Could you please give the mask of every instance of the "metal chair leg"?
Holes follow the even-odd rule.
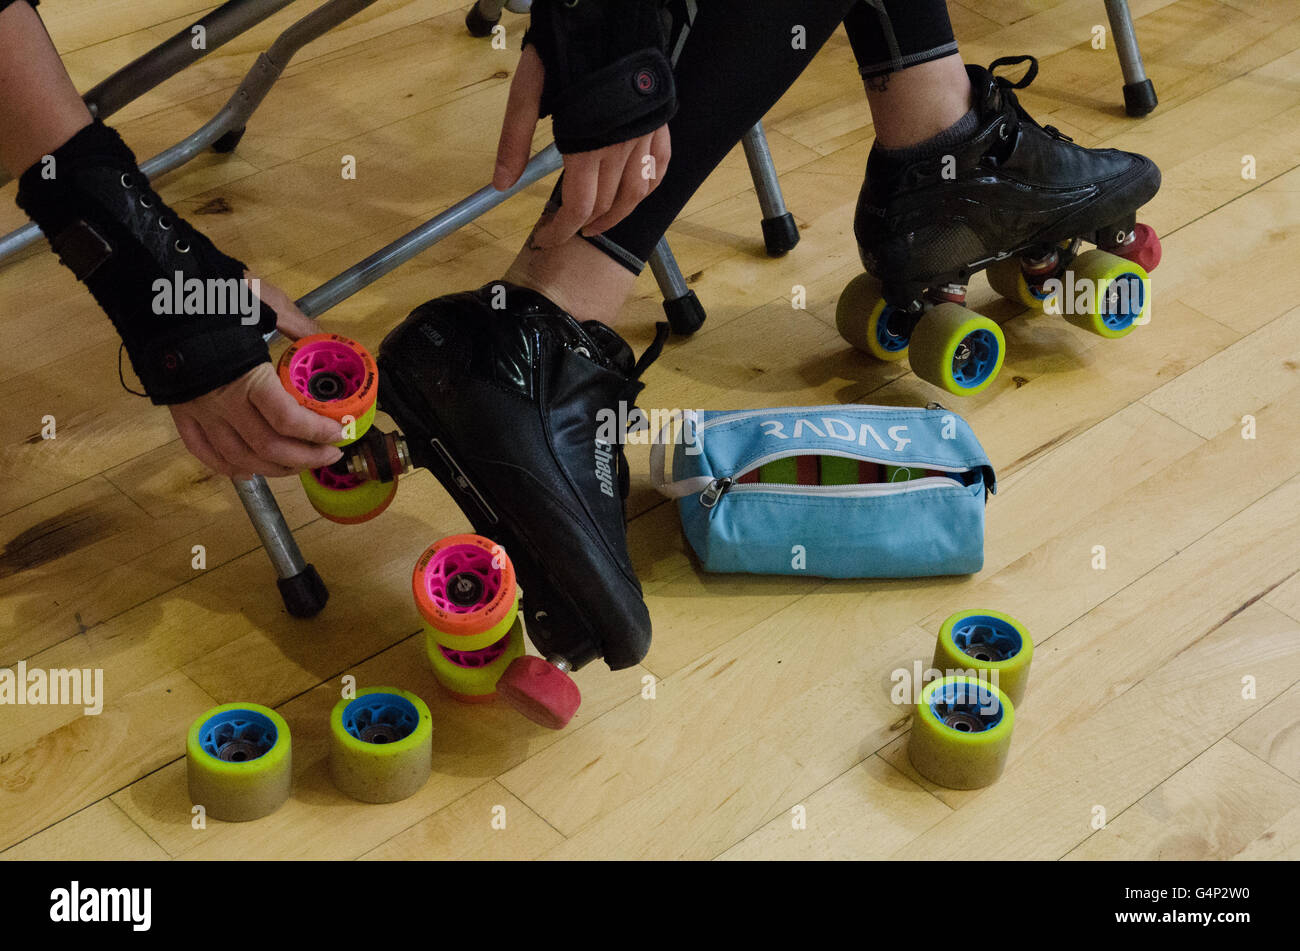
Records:
[[[232,480],[241,501],[277,573],[277,586],[287,610],[293,616],[303,618],[315,616],[322,610],[328,599],[328,590],[313,565],[306,563],[266,481],[262,476],[255,476],[248,481]]]
[[[1106,10],[1125,81],[1123,90],[1126,113],[1134,117],[1146,116],[1156,107],[1158,100],[1151,80],[1147,77],[1138,45],[1134,26],[1126,0],[1105,0]]]
[[[661,238],[648,261],[663,296],[663,305],[668,322],[673,332],[683,336],[692,335],[704,322],[707,315],[694,291],[689,288],[668,243],[666,238]]]
[[[793,217],[786,208],[773,160],[763,127],[759,121],[743,137],[742,142],[745,154],[754,183],[763,217],[762,230],[767,253],[773,257],[782,256],[795,247],[799,240],[799,232]]]

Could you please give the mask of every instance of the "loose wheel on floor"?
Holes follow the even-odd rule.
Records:
[[[1014,706],[1002,691],[973,677],[945,677],[926,685],[916,706],[908,741],[908,758],[920,774],[938,785],[955,789],[974,789],[989,785],[1001,774],[1009,749],[1014,722]]]
[[[292,770],[290,730],[282,717],[272,709],[256,704],[229,703],[212,708],[192,723],[187,736],[187,769],[189,790],[192,802],[203,807],[208,816],[226,821],[246,821],[262,817],[276,810],[290,795]]]
[[[432,761],[432,719],[426,704],[416,694],[394,687],[372,687],[358,690],[354,698],[340,700],[333,709],[330,719],[330,774],[337,788],[354,799],[375,803],[392,802],[407,798],[419,790],[430,776]]]
[[[958,611],[947,618],[940,628],[932,666],[943,673],[973,672],[976,677],[982,672],[1007,695],[1013,704],[1020,706],[1025,692],[1034,648],[1032,639],[1024,625],[1011,616],[989,609]]]
[[[914,322],[905,312],[886,303],[880,280],[865,271],[850,281],[841,294],[836,307],[836,326],[842,338],[855,348],[884,361],[895,362],[907,357],[911,328]]]
[[[972,395],[985,389],[996,377],[1002,365],[1005,354],[1005,340],[1000,327],[990,319],[954,303],[946,302],[937,305],[923,315],[912,333],[909,348],[909,364],[917,376],[956,395]]]

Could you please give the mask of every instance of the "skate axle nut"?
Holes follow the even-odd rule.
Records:
[[[336,400],[346,393],[347,385],[344,379],[338,374],[331,371],[320,371],[310,377],[307,384],[307,391],[311,397],[322,402]]]

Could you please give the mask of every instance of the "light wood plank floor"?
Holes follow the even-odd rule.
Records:
[[[586,702],[568,730],[547,733],[504,709],[461,707],[438,690],[426,663],[407,579],[425,545],[467,524],[427,472],[412,476],[382,519],[350,529],[317,519],[292,479],[276,486],[289,523],[333,590],[328,610],[309,623],[283,613],[267,562],[229,484],[185,454],[165,413],[118,388],[112,327],[44,250],[0,269],[0,474],[0,666],[102,668],[108,700],[99,717],[68,706],[0,707],[0,854],[7,858],[921,857],[968,845],[989,856],[1048,858],[1300,858],[1300,268],[1300,6],[1289,0],[1134,0],[1132,7],[1161,106],[1143,121],[1123,116],[1115,51],[1090,46],[1101,0],[960,0],[951,12],[968,61],[1030,51],[1043,59],[1040,79],[1021,96],[1030,111],[1087,144],[1140,149],[1162,165],[1165,186],[1144,214],[1165,242],[1152,323],[1121,342],[1101,341],[1057,319],[1018,317],[1005,325],[1010,353],[998,383],[957,407],[973,424],[1000,473],[1001,491],[989,504],[986,568],[973,578],[851,582],[702,575],[686,555],[673,508],[650,489],[644,448],[633,450],[630,542],[655,623],[655,643],[643,666],[614,674],[595,664],[577,674]],[[233,156],[206,155],[162,182],[163,196],[265,276],[299,295],[487,181],[514,57],[464,35],[463,0],[384,0],[295,59]],[[873,130],[845,37],[838,34],[767,118],[768,134],[803,243],[783,261],[763,257],[753,190],[738,149],[703,187],[669,237],[710,318],[695,339],[674,342],[649,373],[643,406],[726,408],[850,401],[922,405],[939,394],[900,366],[882,366],[850,351],[833,330],[836,294],[859,271],[850,221]],[[906,758],[907,715],[889,701],[890,671],[930,657],[938,624],[951,611],[978,603],[1020,616],[1041,645],[1004,777],[973,793],[937,789],[914,773]],[[295,793],[277,814],[257,822],[191,828],[183,757],[186,726],[209,705],[239,699],[276,706],[294,730]],[[354,803],[333,789],[325,769],[326,719],[344,676],[416,690],[435,713],[435,774],[415,797],[386,807]],[[418,302],[498,277],[550,191],[543,182],[328,314],[327,326],[372,345]],[[82,89],[199,15],[196,0],[50,0],[44,13]],[[217,110],[265,43],[313,5],[303,0],[121,113],[115,123],[141,156],[159,151]],[[660,300],[647,274],[619,324],[638,351],[649,340]],[[978,279],[971,302],[999,320],[1015,315]],[[2,191],[0,229],[19,225],[12,184]],[[341,156],[357,157],[358,179],[341,179]],[[791,309],[792,286],[807,288],[807,310]],[[39,438],[44,415],[56,418],[57,439]],[[206,547],[207,569],[191,568],[192,546]]]

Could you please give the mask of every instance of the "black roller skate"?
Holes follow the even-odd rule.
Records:
[[[1006,342],[997,323],[963,307],[969,277],[984,268],[995,291],[1030,308],[1063,314],[1069,321],[1107,338],[1121,337],[1146,320],[1150,303],[1148,273],[1160,262],[1160,242],[1151,227],[1136,223],[1136,210],[1154,196],[1160,186],[1160,171],[1148,158],[1119,150],[1082,148],[1051,126],[1039,126],[1019,104],[1013,89],[1026,87],[1037,74],[1037,60],[1028,56],[997,59],[988,70],[968,65],[978,126],[974,136],[940,154],[895,168],[873,148],[856,212],[855,231],[866,272],[847,285],[837,305],[837,325],[846,342],[885,361],[907,358],[917,376],[960,396],[987,388],[1002,365]],[[1030,69],[1018,83],[990,73],[993,68],[1028,61]],[[1098,248],[1079,253],[1084,239]]]
[[[577,709],[578,693],[565,672],[602,657],[613,670],[628,667],[643,659],[652,637],[649,615],[626,548],[624,502],[628,489],[628,471],[620,439],[609,442],[602,419],[629,419],[642,372],[659,353],[668,330],[666,323],[639,362],[615,331],[593,320],[580,324],[538,292],[497,281],[476,291],[445,296],[421,305],[383,340],[378,358],[380,407],[391,415],[405,435],[377,434],[358,442],[347,461],[352,470],[379,479],[415,465],[431,470],[474,524],[475,531],[504,547],[518,575],[529,637],[546,658],[518,657],[495,686],[501,696],[530,718],[552,727],[563,726]]]

